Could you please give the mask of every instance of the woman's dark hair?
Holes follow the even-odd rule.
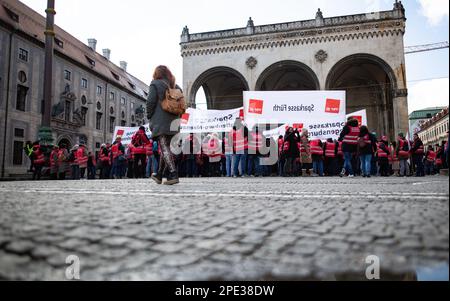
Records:
[[[359,123],[357,119],[351,118],[353,119],[349,119],[347,123],[347,126],[356,127],[360,124]]]
[[[171,88],[175,88],[175,82],[176,80],[174,76],[170,70],[165,66],[161,65],[157,67],[156,68],[153,75],[153,79],[156,80],[166,80],[168,81]]]
[[[360,129],[360,135],[365,135],[369,134],[369,130],[368,130],[367,126],[361,126]]]

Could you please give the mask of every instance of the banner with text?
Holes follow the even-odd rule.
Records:
[[[127,145],[131,143],[131,140],[134,134],[138,131],[140,127],[115,127],[112,144],[113,143],[114,143],[116,139],[119,135],[122,139],[122,141],[121,141],[123,145]],[[148,124],[144,125],[144,126],[146,130],[146,134],[150,139],[152,134]]]
[[[180,129],[181,127],[181,133],[210,133],[229,132],[233,127],[237,118],[239,118],[241,114],[242,108],[235,109],[231,110],[202,110],[189,108],[186,112],[181,118]]]
[[[266,92],[254,91],[244,92],[244,106],[245,122],[250,125],[255,124],[284,124],[292,126],[300,130],[304,128],[308,130],[312,139],[320,139],[325,140],[329,138],[337,139],[346,121],[346,91],[270,91]],[[285,130],[285,126],[268,132],[268,136],[275,136],[269,132],[282,134]]]

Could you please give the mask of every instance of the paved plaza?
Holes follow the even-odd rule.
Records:
[[[366,257],[373,254],[380,259],[382,280],[406,279],[415,280],[417,269],[449,265],[449,194],[448,177],[435,176],[424,178],[305,178],[183,179],[181,184],[173,187],[159,186],[147,180],[0,182],[0,280],[66,280],[67,256],[74,255],[79,258],[81,280],[364,280],[367,266]]]

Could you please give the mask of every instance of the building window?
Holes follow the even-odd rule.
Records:
[[[120,79],[119,75],[118,75],[115,73],[111,71],[111,73],[116,80],[119,81]]]
[[[28,51],[24,49],[20,48],[19,49],[19,59],[25,62],[28,62]]]
[[[110,117],[109,131],[110,133],[114,133],[115,125],[115,117]]]
[[[96,114],[96,128],[97,130],[101,130],[101,123],[102,117],[102,113],[98,112]]]
[[[64,114],[65,118],[64,118],[66,122],[70,122],[71,120],[71,107],[72,105],[70,101],[66,101],[65,104],[65,110]]]
[[[121,97],[121,105],[126,105],[126,98],[125,97]]]
[[[14,136],[18,138],[24,138],[24,129],[16,128],[14,130]]]
[[[101,110],[102,108],[102,104],[99,102],[98,101],[96,105],[97,109],[97,110]]]
[[[87,60],[92,67],[95,67],[95,61],[87,56],[85,56]]]
[[[88,80],[84,78],[82,78],[81,83],[82,88],[87,89],[88,87]]]
[[[81,98],[81,103],[82,105],[86,105],[87,104],[87,100],[86,96],[83,95]]]
[[[114,92],[110,92],[110,100],[115,100],[115,93]]]
[[[64,70],[64,79],[70,81],[71,81],[71,72],[67,70]]]
[[[97,86],[97,95],[102,95],[102,87],[101,86]]]
[[[110,110],[110,115],[114,115],[115,112],[113,107],[111,105]]]
[[[121,126],[124,127],[126,126],[126,121],[125,120],[121,120]]]
[[[26,100],[27,96],[28,88],[21,85],[18,85],[17,90],[17,94],[16,109],[24,112],[26,109]]]
[[[24,71],[20,71],[18,74],[18,78],[19,82],[23,84],[24,83],[26,83],[27,79],[26,73]]]
[[[14,141],[13,148],[13,165],[22,165],[23,163],[23,141]]]
[[[81,117],[82,125],[85,126],[86,126],[86,118],[88,110],[87,108],[83,107],[81,109]]]

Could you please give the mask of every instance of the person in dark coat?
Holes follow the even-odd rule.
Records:
[[[152,138],[160,143],[161,153],[159,168],[157,174],[152,176],[152,179],[158,184],[162,184],[162,179],[165,171],[168,171],[167,181],[163,184],[172,185],[179,183],[179,182],[174,155],[170,149],[170,144],[173,137],[179,133],[180,120],[180,116],[172,114],[163,110],[161,104],[165,97],[166,92],[169,88],[174,89],[181,89],[175,82],[175,78],[170,70],[165,66],[158,66],[155,70],[149,90],[149,95],[147,101],[147,117],[150,122],[150,128],[152,132]]]
[[[411,152],[413,160],[414,165],[416,169],[416,177],[424,177],[425,175],[425,169],[423,161],[425,151],[424,150],[424,146],[422,141],[419,137],[417,133],[415,133],[414,136],[414,140],[411,147]]]
[[[285,165],[284,170],[285,176],[294,176],[295,172],[295,161],[300,155],[300,151],[298,145],[300,138],[298,131],[291,127],[289,127],[285,135],[284,140],[283,153],[285,160]]]

